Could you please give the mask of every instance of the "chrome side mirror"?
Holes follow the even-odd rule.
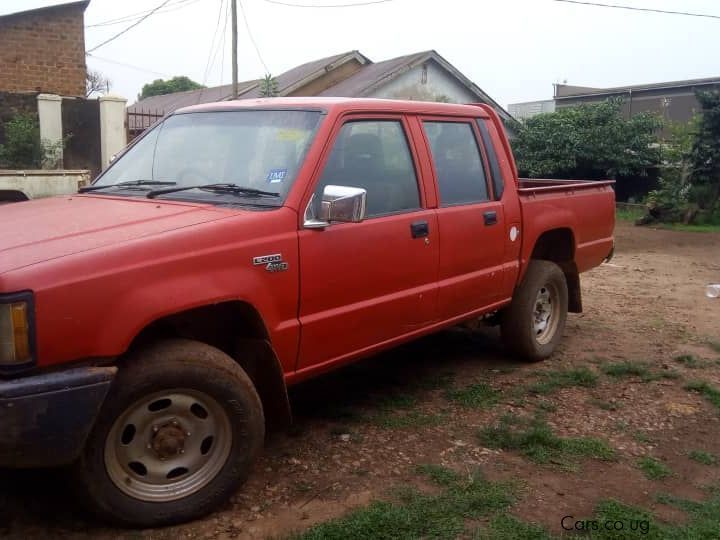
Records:
[[[315,216],[315,194],[311,199],[305,211],[304,228],[325,228],[332,222],[362,222],[366,216],[366,205],[367,193],[366,189],[344,186],[328,185],[324,189],[320,207],[319,216]]]

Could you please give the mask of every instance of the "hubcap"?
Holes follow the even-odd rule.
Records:
[[[558,293],[556,287],[551,284],[547,284],[540,288],[536,297],[532,320],[532,329],[536,339],[539,344],[547,344],[554,337],[557,326]]]
[[[137,499],[150,502],[164,502],[180,499],[198,491],[215,478],[227,460],[232,445],[230,419],[217,401],[202,392],[186,389],[175,389],[153,394],[134,403],[114,423],[108,435],[104,454],[106,470],[113,483],[126,494]]]

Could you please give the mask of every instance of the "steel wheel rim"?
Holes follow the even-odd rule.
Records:
[[[136,499],[149,502],[167,502],[183,498],[199,491],[215,478],[227,461],[232,445],[231,425],[227,414],[217,401],[203,392],[187,389],[173,389],[154,393],[137,401],[129,407],[116,419],[106,439],[104,457],[106,470],[113,484],[124,493]]]
[[[550,342],[554,336],[558,326],[559,300],[559,295],[557,287],[549,283],[540,287],[536,296],[531,323],[531,328],[536,340],[539,344],[544,345]]]

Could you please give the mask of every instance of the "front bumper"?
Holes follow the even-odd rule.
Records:
[[[0,379],[0,467],[14,468],[56,466],[69,464],[78,457],[117,371],[117,367],[84,367],[4,381]]]

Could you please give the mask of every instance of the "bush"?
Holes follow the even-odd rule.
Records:
[[[5,143],[0,146],[0,168],[13,169],[29,168],[33,169],[46,168],[58,168],[62,165],[61,152],[67,140],[51,143],[47,141],[41,141],[38,121],[36,116],[28,113],[21,113],[4,124]]]

